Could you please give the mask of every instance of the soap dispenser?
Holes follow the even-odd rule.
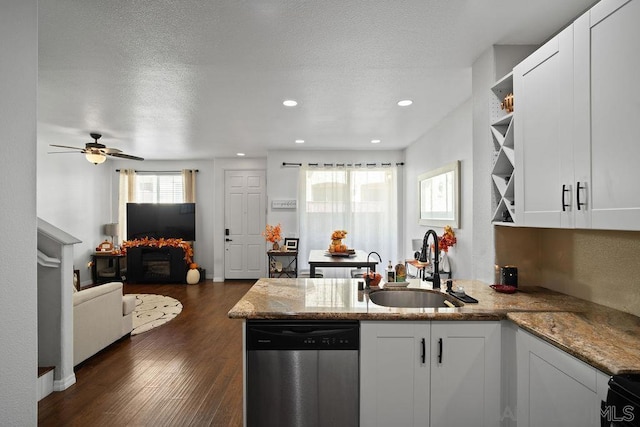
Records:
[[[395,282],[395,269],[390,259],[386,270],[386,276],[387,282]]]

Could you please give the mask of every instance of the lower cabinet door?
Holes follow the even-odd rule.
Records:
[[[518,427],[556,426],[577,427],[596,427],[600,425],[600,401],[606,394],[608,377],[603,373],[540,339],[522,330],[517,331],[518,398],[517,407]]]
[[[501,413],[500,407],[501,327],[499,321],[432,321],[431,326],[431,426],[500,426]]]
[[[396,427],[429,426],[429,340],[430,322],[412,322],[394,321],[390,322],[362,321],[361,327],[360,372],[360,426],[365,427],[377,426],[384,427],[392,426]]]

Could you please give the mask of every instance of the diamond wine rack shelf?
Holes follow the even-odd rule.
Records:
[[[513,111],[509,112],[501,107],[510,102],[513,106],[513,77],[510,73],[495,83],[491,89],[490,110],[490,127],[493,144],[493,164],[491,172],[492,182],[492,204],[493,212],[492,223],[511,224],[515,223],[515,204],[514,183],[515,179],[514,136],[514,120]]]

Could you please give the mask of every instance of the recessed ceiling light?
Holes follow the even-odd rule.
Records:
[[[297,144],[302,144],[306,141],[302,139],[296,139],[295,142]]]
[[[298,105],[297,101],[289,99],[290,100],[287,100],[283,101],[283,105],[289,107],[294,107]]]
[[[381,140],[379,139],[372,139],[371,142],[373,144],[377,144],[381,142]]]
[[[406,100],[404,100],[398,101],[397,105],[402,107],[407,106],[408,106],[412,105],[413,101],[408,99]]]
[[[238,151],[237,156],[245,156],[245,153],[239,152]]]

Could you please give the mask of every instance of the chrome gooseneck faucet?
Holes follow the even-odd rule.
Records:
[[[429,236],[432,235],[434,242],[434,258],[433,273],[431,278],[427,278],[426,274],[423,280],[428,281],[432,281],[433,285],[433,289],[440,289],[439,260],[439,242],[437,234],[434,230],[430,229],[424,235],[422,247],[419,259],[420,262],[429,262],[428,257],[429,249],[428,244]]]

